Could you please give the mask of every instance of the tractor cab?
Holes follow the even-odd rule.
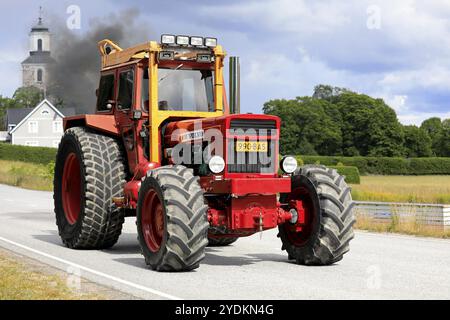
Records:
[[[223,62],[225,54],[215,38],[189,37],[185,36],[163,35],[160,43],[152,42],[146,43],[124,50],[110,40],[100,41],[98,45],[102,60],[101,80],[97,94],[97,115],[114,115],[116,127],[128,148],[128,156],[132,170],[145,160],[155,163],[163,162],[164,152],[161,147],[161,133],[169,122],[187,119],[196,119],[218,117],[228,112],[224,106],[225,100],[223,78]],[[142,143],[136,143],[140,139]]]

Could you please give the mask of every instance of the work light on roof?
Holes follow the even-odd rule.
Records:
[[[161,39],[161,43],[164,44],[175,44],[175,36],[173,35],[162,35]]]
[[[193,46],[203,46],[203,38],[201,37],[194,37],[194,36],[190,38],[190,44]]]
[[[181,45],[186,46],[184,45],[189,45],[189,37],[187,36],[178,36],[177,35],[176,40],[177,45]]]
[[[217,39],[215,38],[205,38],[205,46],[213,48],[217,46]]]

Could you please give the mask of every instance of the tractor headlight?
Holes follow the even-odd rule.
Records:
[[[297,160],[293,157],[291,156],[287,156],[283,158],[281,162],[281,168],[285,173],[290,174],[294,173],[298,166]]]
[[[208,164],[209,166],[209,168],[213,173],[218,174],[222,172],[225,168],[225,163],[224,159],[220,156],[218,156],[216,155],[211,158]]]

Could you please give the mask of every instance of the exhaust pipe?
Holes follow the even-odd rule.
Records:
[[[230,57],[229,62],[230,67],[229,74],[229,100],[230,114],[240,114],[240,66],[239,57]]]

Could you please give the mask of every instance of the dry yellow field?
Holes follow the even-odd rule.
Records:
[[[450,204],[450,175],[446,176],[361,176],[361,185],[351,185],[352,189],[352,195],[354,200],[367,201],[398,202],[425,203]]]

